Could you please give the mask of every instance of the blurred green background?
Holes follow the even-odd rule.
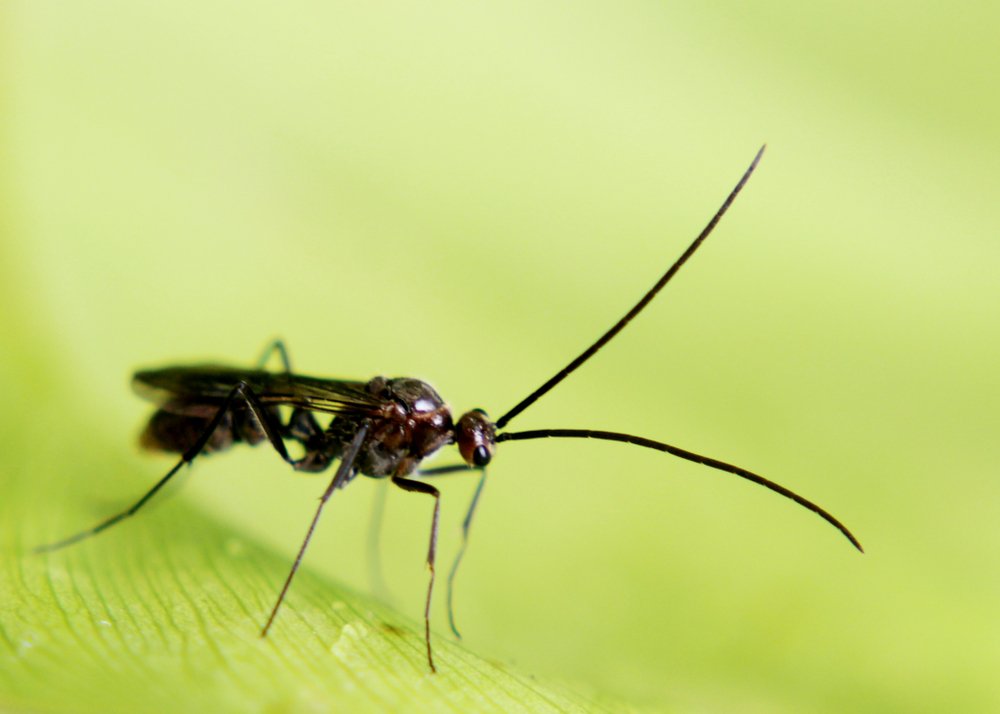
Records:
[[[76,530],[135,498],[170,466],[133,446],[148,408],[127,389],[135,367],[211,360],[250,364],[271,336],[285,337],[298,371],[335,377],[414,376],[431,381],[458,412],[481,405],[497,417],[586,346],[639,297],[706,223],[762,142],[770,144],[757,174],[710,241],[646,313],[593,361],[513,423],[515,428],[602,427],[661,439],[757,470],[831,509],[861,538],[864,556],[815,516],[740,480],[638,448],[574,441],[503,444],[494,462],[456,594],[465,647],[500,667],[647,709],[690,712],[998,711],[1000,700],[998,364],[1000,106],[995,35],[1000,13],[994,3],[557,3],[95,2],[3,4],[0,319],[4,397],[0,495],[3,570],[0,709],[74,711],[121,707],[169,710],[182,691],[205,710],[324,710],[346,701],[330,690],[308,701],[253,699],[222,672],[206,676],[215,646],[235,629],[248,663],[262,651],[253,637],[328,478],[296,475],[263,448],[204,460],[148,515],[58,557],[22,558],[24,549]],[[365,542],[375,483],[361,479],[332,500],[289,606],[321,619],[334,583],[371,593]],[[384,537],[385,600],[414,628],[423,608],[428,498],[390,491]],[[442,558],[451,559],[473,478],[443,482]],[[413,680],[393,700],[447,707],[420,673],[420,639],[412,639]],[[304,655],[280,641],[267,649],[276,681]],[[337,679],[345,665],[309,653],[313,688]],[[231,569],[254,577],[229,593],[234,612],[214,604]],[[265,566],[239,561],[243,542],[274,549]],[[188,637],[185,616],[221,622],[202,639]],[[443,596],[433,612],[443,657],[449,657]],[[139,586],[160,565],[190,578]],[[82,674],[96,661],[109,672],[106,689]],[[200,549],[234,556],[197,561]],[[61,700],[41,682],[65,687]]]

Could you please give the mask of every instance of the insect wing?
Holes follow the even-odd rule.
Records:
[[[378,408],[382,403],[380,399],[368,393],[365,382],[314,378],[305,376],[235,368],[219,365],[201,365],[190,367],[174,367],[137,371],[133,378],[133,388],[141,397],[161,405],[178,402],[212,402],[224,400],[238,383],[245,382],[263,404],[287,405],[329,413],[368,413]]]
[[[282,404],[314,411],[337,414],[350,413],[361,416],[374,413],[384,404],[385,400],[368,392],[366,382],[325,379],[299,375],[270,374],[268,387],[260,396],[262,404]]]

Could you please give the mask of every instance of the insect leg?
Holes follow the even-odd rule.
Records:
[[[34,549],[36,553],[52,551],[65,547],[97,534],[133,515],[145,505],[185,464],[190,463],[200,454],[216,429],[233,407],[235,401],[241,398],[247,403],[278,452],[287,461],[291,461],[271,419],[246,384],[241,382],[230,391],[217,412],[201,435],[183,454],[180,460],[148,491],[130,507],[106,519],[94,527],[53,543],[40,546]]]
[[[430,611],[435,575],[435,561],[438,529],[440,498],[440,492],[434,487],[425,483],[393,475],[392,482],[404,490],[412,492],[424,493],[433,496],[435,500],[427,559],[430,572],[430,576],[424,614],[425,624],[425,639],[429,666],[432,672],[437,672],[433,661],[430,634]]]
[[[453,603],[454,582],[457,571],[467,547],[470,528],[473,516],[486,480],[486,471],[484,467],[477,468],[463,464],[452,465],[422,470],[418,472],[421,476],[433,476],[447,474],[462,471],[476,470],[480,471],[481,475],[462,524],[462,538],[460,546],[450,569],[446,586],[446,596],[449,625],[456,638],[461,639],[461,635],[455,621]]]
[[[381,552],[380,542],[387,490],[387,482],[380,478],[375,486],[376,490],[371,509],[369,531],[367,542],[369,571],[369,579],[374,593],[384,599],[389,591],[385,582],[380,554]]]
[[[474,470],[478,470],[478,467],[470,466],[464,463],[444,466],[422,469],[417,472],[420,477],[444,475]]]
[[[247,406],[258,422],[262,430],[272,446],[282,459],[297,469],[310,470],[321,470],[312,465],[307,454],[305,458],[297,460],[290,456],[284,444],[281,426],[275,422],[274,416],[268,412],[257,396],[246,383],[241,382],[235,389],[244,400]],[[311,415],[307,414],[314,428],[319,429]],[[294,414],[289,426],[293,427],[296,423]],[[291,433],[290,438],[299,438],[295,433]]]
[[[269,630],[285,597],[291,583],[298,569],[317,524],[324,506],[334,491],[344,483],[354,470],[354,463],[369,428],[366,422],[358,430],[342,457],[341,462],[332,480],[320,499],[320,503],[312,520],[289,573],[285,581],[268,619],[261,632],[261,637],[265,637]]]
[[[462,538],[460,546],[448,575],[446,591],[447,595],[447,607],[450,627],[456,638],[461,639],[461,635],[455,623],[453,604],[454,579],[467,547],[470,528],[473,516],[486,481],[486,468],[480,468],[481,475],[462,524]]]
[[[276,352],[278,353],[283,366],[283,370],[286,374],[290,374],[292,370],[287,350],[284,342],[281,338],[276,338],[271,341],[264,350],[256,364],[256,369],[264,369],[272,354]]]

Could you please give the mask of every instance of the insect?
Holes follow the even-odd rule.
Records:
[[[50,552],[101,532],[138,512],[181,468],[203,453],[225,450],[238,443],[253,445],[266,441],[295,470],[320,473],[339,460],[260,636],[267,635],[285,598],[329,497],[359,475],[389,480],[398,488],[434,498],[427,558],[430,574],[424,610],[426,656],[431,672],[435,671],[430,632],[430,612],[434,583],[441,492],[423,478],[464,471],[479,472],[479,480],[462,525],[462,540],[447,581],[449,621],[456,636],[452,604],[453,581],[468,541],[469,530],[486,478],[486,469],[501,442],[548,438],[581,438],[621,442],[663,452],[748,480],[771,490],[812,511],[839,530],[861,552],[861,544],[843,524],[825,509],[780,485],[746,469],[658,441],[634,435],[601,430],[568,428],[504,431],[509,423],[593,356],[646,307],[708,237],[753,173],[764,151],[763,146],[706,227],[654,285],[618,322],[562,369],[493,422],[483,409],[472,409],[454,420],[448,406],[430,385],[417,379],[376,377],[366,382],[316,378],[293,373],[285,346],[278,340],[269,347],[255,370],[214,365],[180,366],[140,371],[133,376],[135,389],[158,405],[141,437],[145,447],[181,454],[179,461],[133,505],[86,530],[36,550]],[[462,460],[459,464],[421,470],[421,462],[440,448],[455,443]],[[285,365],[282,372],[266,371],[263,367],[275,351]],[[303,455],[292,459],[285,442],[299,444]],[[316,417],[332,417],[324,426]]]

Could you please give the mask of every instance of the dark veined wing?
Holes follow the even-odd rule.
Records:
[[[366,390],[366,382],[317,378],[301,375],[268,372],[264,370],[241,369],[222,365],[205,364],[194,366],[181,366],[137,371],[133,377],[133,389],[142,397],[159,404],[177,400],[209,402],[224,399],[240,381],[245,381],[264,404],[287,405],[326,413],[365,412],[377,409],[383,402]]]
[[[261,401],[267,404],[282,404],[329,413],[357,412],[365,413],[377,410],[384,404],[384,400],[368,392],[366,382],[320,378],[301,375],[271,374],[271,388],[260,395]]]

